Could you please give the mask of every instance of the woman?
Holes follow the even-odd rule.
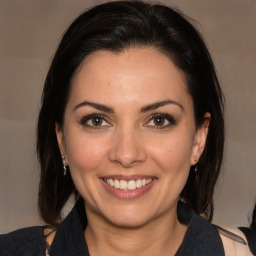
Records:
[[[99,5],[82,14],[73,22],[64,35],[54,57],[46,79],[38,122],[38,154],[41,166],[41,176],[39,194],[39,207],[42,218],[50,225],[46,227],[35,227],[17,231],[1,237],[1,255],[32,255],[94,255],[225,255],[221,236],[216,227],[210,224],[213,213],[213,193],[215,184],[218,177],[223,155],[224,136],[223,101],[222,94],[210,55],[199,34],[183,15],[173,9],[160,5],[153,5],[137,1],[123,1]],[[69,215],[62,222],[61,211],[68,199],[74,192],[78,201]],[[236,242],[244,251],[248,248]]]

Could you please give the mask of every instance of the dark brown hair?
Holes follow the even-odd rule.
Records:
[[[51,224],[56,224],[60,219],[60,213],[64,205],[75,189],[70,175],[63,176],[61,157],[55,133],[55,121],[62,126],[64,113],[72,83],[73,76],[83,60],[91,53],[98,50],[106,50],[118,52],[130,47],[140,47],[151,46],[168,56],[185,74],[187,81],[187,86],[193,100],[196,127],[200,127],[204,120],[204,115],[207,111],[212,115],[205,149],[197,165],[198,169],[196,176],[192,165],[188,180],[182,192],[182,198],[193,208],[196,213],[205,215],[206,219],[211,220],[213,212],[213,193],[216,181],[219,174],[223,156],[224,138],[223,99],[222,93],[211,57],[199,33],[183,14],[178,11],[160,4],[151,4],[139,1],[121,1],[107,3],[94,7],[80,15],[70,26],[65,33],[53,58],[45,83],[42,98],[42,104],[38,120],[37,147],[38,156],[41,166],[41,175],[39,193],[39,208],[41,215],[45,221]]]
[[[256,234],[256,203],[255,203],[252,215],[252,219],[250,227],[252,231]]]

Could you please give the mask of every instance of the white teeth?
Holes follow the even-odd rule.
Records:
[[[109,185],[113,187],[114,185],[114,183],[112,179],[109,180]]]
[[[127,190],[127,185],[128,187],[127,181],[123,180],[120,180],[119,184],[119,188],[125,190]]]
[[[132,190],[136,189],[136,182],[134,180],[130,180],[128,183],[128,190]]]
[[[149,179],[145,179],[129,180],[128,182],[125,180],[120,180],[114,179],[116,180],[110,179],[104,179],[106,183],[113,187],[118,188],[116,189],[127,190],[134,190],[138,188],[140,188],[152,182],[152,180],[150,177]]]
[[[138,188],[142,187],[142,183],[141,179],[140,179],[136,181],[136,187]]]
[[[115,189],[116,188],[120,188],[120,184],[119,181],[115,179],[114,184]]]
[[[148,184],[153,180],[151,179],[147,179],[146,182],[146,184]]]

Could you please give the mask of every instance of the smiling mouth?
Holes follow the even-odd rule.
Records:
[[[112,195],[120,199],[134,199],[139,198],[148,193],[152,188],[158,179],[156,178],[158,177],[139,175],[126,176],[120,175],[112,175],[110,176],[101,177],[101,179],[102,183],[107,191]]]
[[[103,178],[104,182],[105,182],[112,187],[114,187],[114,188],[126,191],[129,190],[133,190],[138,189],[144,187],[149,184],[153,181],[153,178],[150,178],[136,179],[125,181],[127,180],[119,179]]]

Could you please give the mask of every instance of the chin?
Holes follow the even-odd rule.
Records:
[[[109,211],[107,215],[107,211],[105,211],[105,213],[103,217],[104,218],[110,223],[115,226],[123,228],[128,228],[133,229],[138,228],[145,225],[150,222],[153,218],[153,216],[148,215],[149,211],[145,209],[140,210],[138,209],[132,209],[125,207],[124,208],[120,207],[119,206],[118,210],[112,208],[110,212]]]
[[[111,224],[119,228],[136,229],[141,227],[147,224],[147,223],[151,221],[147,218],[139,218],[136,216],[122,216],[122,218],[117,218],[119,217],[112,218],[108,220]]]

